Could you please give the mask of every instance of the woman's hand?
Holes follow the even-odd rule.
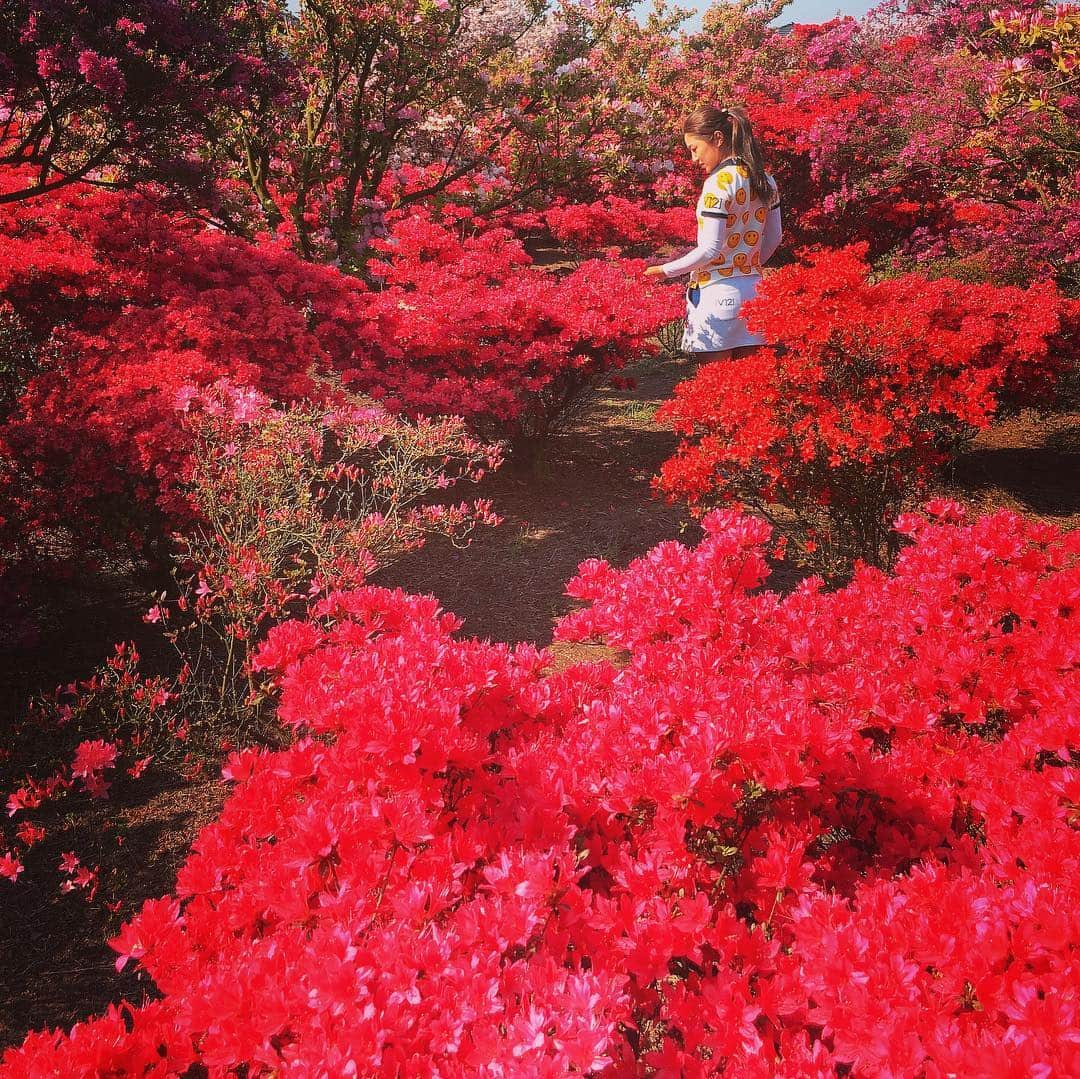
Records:
[[[656,265],[654,266],[650,266],[645,269],[644,274],[647,277],[665,277],[664,271],[662,266]]]

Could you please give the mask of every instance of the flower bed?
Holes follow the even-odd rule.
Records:
[[[566,638],[599,637],[626,657],[550,674],[537,650],[455,639],[456,620],[430,600],[372,587],[326,597],[310,621],[285,623],[272,633],[258,661],[280,679],[280,718],[297,728],[297,742],[283,752],[246,751],[231,758],[224,775],[238,786],[218,820],[198,837],[172,897],[150,902],[114,941],[121,965],[138,960],[164,995],[142,1009],[117,1009],[64,1035],[40,1032],[6,1056],[0,1075],[181,1072],[198,1061],[213,1075],[243,1066],[251,1073],[394,1074],[421,1064],[447,1075],[632,1071],[637,1060],[664,1075],[885,1075],[1003,1074],[1014,1068],[1071,1075],[1080,1065],[1074,985],[1077,977],[1077,633],[1078,539],[1004,513],[965,524],[950,504],[899,523],[912,540],[891,576],[866,568],[836,594],[811,579],[785,599],[763,590],[768,527],[730,512],[711,514],[697,549],[664,543],[623,571],[586,562],[570,591],[589,604],[562,624]]]

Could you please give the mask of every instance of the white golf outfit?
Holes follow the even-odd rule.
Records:
[[[774,180],[769,176],[772,197],[767,208],[751,193],[748,168],[738,159],[728,158],[706,177],[697,205],[697,246],[688,254],[661,267],[668,278],[690,274],[687,292],[687,323],[682,346],[686,352],[709,352],[765,343],[763,337],[749,332],[741,315],[742,303],[755,295],[762,267],[779,245],[782,235],[780,201]]]

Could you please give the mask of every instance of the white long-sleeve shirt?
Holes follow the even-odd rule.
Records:
[[[728,159],[706,177],[697,206],[698,235],[696,247],[681,258],[664,264],[663,271],[668,278],[691,274],[691,284],[703,285],[737,276],[760,275],[762,266],[775,251],[782,239],[780,201],[774,181],[769,177],[773,198],[768,208],[752,195],[749,183],[749,171],[737,159]]]

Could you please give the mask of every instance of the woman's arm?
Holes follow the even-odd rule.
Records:
[[[681,258],[662,265],[663,274],[669,278],[677,277],[702,268],[720,254],[723,244],[725,230],[723,225],[724,216],[706,214],[698,231],[698,243],[696,247]]]
[[[779,246],[783,236],[780,206],[779,202],[769,210],[761,238],[760,260],[763,266]]]

